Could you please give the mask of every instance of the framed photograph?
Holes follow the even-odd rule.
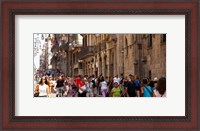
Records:
[[[156,129],[161,130],[179,129],[186,130],[194,129],[198,130],[199,115],[198,62],[198,41],[199,29],[198,25],[199,19],[198,13],[199,9],[198,1],[160,1],[156,2],[152,1],[144,2],[128,0],[93,1],[86,0],[82,1],[19,1],[9,0],[1,2],[2,20],[2,27],[0,51],[2,53],[0,59],[2,72],[0,81],[1,85],[0,95],[2,116],[1,120],[2,124],[1,130],[36,130],[40,129],[65,130],[69,129],[74,130],[103,130],[101,129],[128,130],[152,130]]]

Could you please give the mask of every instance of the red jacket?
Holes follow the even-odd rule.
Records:
[[[74,79],[75,85],[79,88],[85,85],[84,81],[83,83],[81,79],[82,78],[77,77],[79,78]]]

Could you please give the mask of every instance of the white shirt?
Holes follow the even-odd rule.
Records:
[[[166,90],[165,92],[162,96],[157,90],[154,90],[154,93],[156,97],[166,97]]]
[[[45,84],[41,85],[39,85],[39,96],[47,96],[47,85]]]
[[[121,79],[118,77],[114,77],[113,80],[115,82],[120,83]]]
[[[106,81],[102,81],[101,84],[101,88],[102,90],[107,89],[107,85]]]

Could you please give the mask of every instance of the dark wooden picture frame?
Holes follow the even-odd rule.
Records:
[[[141,2],[138,0],[124,0],[98,1],[92,1],[88,0],[82,1],[48,1],[44,0],[40,1],[22,1],[6,0],[1,2],[2,12],[1,20],[2,20],[0,40],[1,40],[0,49],[1,54],[0,57],[0,67],[1,71],[0,80],[1,86],[0,95],[1,113],[2,115],[1,120],[1,130],[9,130],[14,129],[18,130],[27,129],[33,130],[42,129],[75,129],[79,130],[84,129],[144,129],[148,130],[155,129],[163,130],[176,129],[189,130],[187,129],[199,130],[199,108],[198,101],[199,103],[198,70],[198,43],[199,28],[198,26],[199,18],[198,14],[199,8],[199,2],[196,0],[191,1],[187,0],[183,1],[179,0],[175,2],[171,0],[167,2],[165,1],[157,0],[155,4],[154,0]],[[15,45],[15,20],[15,15],[41,15],[39,14],[52,15],[69,14],[76,15],[180,15],[185,15],[185,43],[185,71],[186,75],[185,82],[185,106],[186,113],[184,117],[178,117],[170,116],[166,117],[162,116],[157,117],[155,116],[137,117],[129,116],[125,117],[117,116],[113,117],[107,116],[87,116],[83,117],[79,116],[73,117],[53,117],[49,116],[43,117],[19,116],[15,116]]]

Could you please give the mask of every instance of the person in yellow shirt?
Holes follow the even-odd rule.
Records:
[[[114,81],[114,86],[111,91],[111,96],[114,97],[121,97],[122,93],[122,89],[120,88],[119,83],[118,81]]]

